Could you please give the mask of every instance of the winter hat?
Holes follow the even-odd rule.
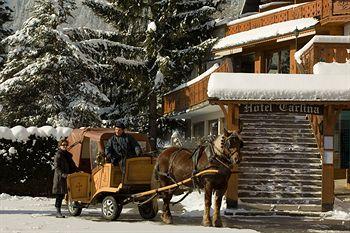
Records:
[[[125,125],[121,122],[116,122],[115,127],[116,128],[118,128],[125,129]]]

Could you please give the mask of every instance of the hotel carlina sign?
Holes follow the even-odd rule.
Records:
[[[280,112],[293,113],[312,114],[319,115],[323,115],[324,106],[320,105],[296,104],[241,104],[240,107],[240,114],[259,113]]]

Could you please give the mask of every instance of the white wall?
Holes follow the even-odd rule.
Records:
[[[348,23],[344,26],[344,35],[350,36],[350,22]]]
[[[208,131],[209,124],[207,123],[211,120],[215,120],[216,118],[219,122],[218,129],[219,131],[222,127],[222,122],[220,122],[220,119],[224,117],[222,111],[217,111],[219,112],[216,112],[205,114],[191,118],[191,137],[193,137],[193,125],[199,122],[204,122],[204,136],[208,135]]]

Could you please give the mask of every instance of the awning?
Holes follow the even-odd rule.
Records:
[[[340,102],[348,104],[350,103],[350,78],[348,74],[340,75],[308,74],[265,74],[243,73],[213,73],[210,77],[208,85],[208,96],[210,99],[223,100],[227,100],[254,101],[258,102],[263,101],[268,101],[319,102]]]
[[[318,20],[313,18],[300,18],[302,19],[297,19],[269,25],[242,32],[227,36],[221,39],[214,45],[213,50],[216,51],[221,50],[232,47],[243,46],[250,43],[264,40],[272,38],[276,38],[290,34],[292,34],[297,29],[299,33],[302,31],[310,29],[314,27],[318,22]]]

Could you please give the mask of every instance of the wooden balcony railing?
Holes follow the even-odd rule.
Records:
[[[181,89],[167,94],[163,98],[163,114],[168,114],[176,112],[181,112],[186,110],[196,105],[204,102],[208,100],[207,91],[208,83],[210,74],[199,81]],[[229,72],[229,64],[225,63],[218,68],[213,72]]]
[[[315,17],[320,19],[322,25],[329,23],[331,24],[349,22],[350,20],[350,0],[314,0],[314,1],[306,3],[296,7],[287,9],[270,14],[262,14],[262,16],[228,26],[226,33],[226,35],[230,35],[260,27],[282,22],[296,19],[305,18]]]
[[[302,65],[303,69],[303,73],[307,73],[312,74],[313,72],[313,67],[316,63],[320,62],[333,63],[331,62],[345,63],[347,59],[350,59],[350,53],[347,52],[350,50],[350,43],[313,43],[301,56]]]

